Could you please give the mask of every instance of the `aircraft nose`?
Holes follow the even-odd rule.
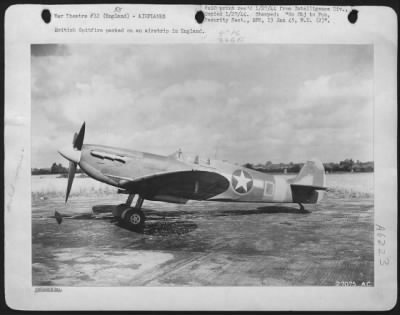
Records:
[[[75,163],[79,163],[81,158],[81,152],[80,150],[76,150],[71,147],[66,147],[58,150],[59,154],[68,160]]]

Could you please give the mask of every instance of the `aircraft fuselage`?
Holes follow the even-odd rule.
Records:
[[[146,199],[174,202],[184,202],[190,199],[201,200],[272,203],[281,203],[300,202],[293,199],[293,188],[290,181],[283,177],[267,174],[219,160],[202,160],[197,157],[191,158],[185,158],[181,156],[164,156],[143,152],[100,145],[83,144],[79,165],[83,171],[95,179],[105,183],[125,190],[129,193],[137,193],[144,195]],[[178,180],[170,187],[162,187],[162,177],[158,179],[162,174],[174,172],[187,172],[187,181]],[[201,171],[200,175],[213,173],[213,176],[220,176],[212,192],[206,188],[208,176],[193,176],[189,176],[195,171]],[[140,179],[154,177],[155,187],[158,183],[161,188],[157,191],[147,185],[141,185]],[[311,204],[317,201],[318,197],[313,190],[307,198]],[[301,200],[307,204],[307,200]]]

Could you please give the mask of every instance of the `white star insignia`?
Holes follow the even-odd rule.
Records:
[[[236,185],[235,190],[237,190],[241,187],[243,188],[246,193],[247,191],[247,183],[251,181],[251,179],[245,177],[245,176],[242,170],[239,176],[233,175],[233,177],[237,180],[237,184]]]

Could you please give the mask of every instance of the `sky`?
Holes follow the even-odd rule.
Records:
[[[364,161],[373,161],[373,45],[254,45],[188,44],[160,45],[70,45],[31,45],[32,167],[50,167],[53,162],[68,164],[57,154],[57,149],[72,143],[73,133],[79,131],[82,122],[86,121],[86,133],[84,143],[101,144],[166,155],[178,150],[203,157],[216,157],[238,163],[301,162],[311,158],[318,158],[325,162],[337,162],[346,158]]]

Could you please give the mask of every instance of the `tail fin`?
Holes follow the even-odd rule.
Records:
[[[325,171],[322,162],[316,159],[313,159],[306,162],[300,171],[297,177],[292,180],[291,183],[292,184],[309,186],[322,187],[326,187]]]
[[[306,162],[300,171],[297,177],[293,179],[289,180],[291,186],[293,202],[300,203],[318,203],[322,198],[326,189],[326,184],[325,171],[322,162],[316,159],[311,160]]]

